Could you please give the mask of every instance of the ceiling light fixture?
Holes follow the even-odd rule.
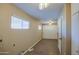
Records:
[[[39,5],[39,9],[42,10],[48,7],[48,3],[40,3]]]
[[[51,25],[55,22],[50,20],[49,20],[48,24]]]

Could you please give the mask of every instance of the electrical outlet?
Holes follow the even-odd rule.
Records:
[[[13,44],[13,47],[15,47],[15,44]]]
[[[0,41],[1,42],[2,42],[2,38]]]

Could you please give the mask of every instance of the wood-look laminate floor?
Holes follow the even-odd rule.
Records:
[[[58,40],[56,39],[42,39],[40,42],[33,47],[35,49],[33,51],[29,52],[28,52],[24,55],[59,55],[58,44]]]

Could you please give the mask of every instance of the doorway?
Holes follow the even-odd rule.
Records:
[[[42,27],[43,36],[41,37],[44,39],[57,39],[57,24],[53,24],[51,25],[47,24],[43,24]]]

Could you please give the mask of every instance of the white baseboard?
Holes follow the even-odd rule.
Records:
[[[39,40],[26,50],[22,53],[20,54],[23,55],[26,53],[38,43],[41,39]]]

